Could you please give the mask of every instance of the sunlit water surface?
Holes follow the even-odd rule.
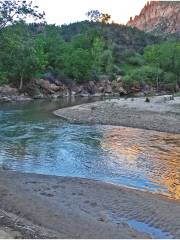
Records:
[[[23,172],[36,173],[60,176],[75,176],[100,180],[148,191],[161,193],[175,199],[180,199],[180,134],[175,134],[161,133],[154,131],[150,131],[128,128],[110,126],[70,124],[57,117],[53,116],[52,111],[56,109],[78,103],[82,103],[82,100],[74,102],[66,100],[59,100],[57,101],[39,101],[27,103],[3,105],[0,106],[0,166],[7,169]]]

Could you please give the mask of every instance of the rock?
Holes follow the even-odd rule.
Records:
[[[83,86],[77,86],[75,90],[75,94],[77,95],[81,93],[83,90]]]
[[[22,94],[20,95],[17,88],[10,87],[9,85],[4,85],[6,86],[0,87],[0,103],[14,102],[17,101],[28,101],[32,99],[24,94]]]
[[[112,82],[112,84],[113,92],[114,92],[125,95],[127,94],[127,91],[123,88],[123,84],[121,78],[116,79],[118,80]]]
[[[61,88],[61,87],[54,84],[50,84],[50,90],[56,92],[60,90]]]
[[[51,83],[54,83],[56,80],[55,76],[50,72],[47,72],[49,73],[45,73],[43,76],[43,79],[46,80],[47,80]]]
[[[12,99],[10,97],[4,96],[0,96],[0,103],[3,103],[12,102]]]
[[[100,93],[97,93],[93,94],[93,97],[100,97],[104,94]]]
[[[97,91],[101,92],[99,93],[104,93],[111,94],[113,92],[112,88],[112,84],[109,80],[106,80],[98,82],[97,87]]]
[[[144,97],[145,96],[144,92],[140,92],[133,95],[136,97]]]
[[[104,87],[103,86],[99,86],[98,88],[98,92],[103,93],[104,91]]]
[[[13,239],[13,238],[12,234],[11,234],[6,231],[0,230],[0,239]]]
[[[180,2],[178,1],[151,1],[150,3],[148,2],[142,10],[140,14],[134,18],[130,18],[130,21],[126,24],[129,26],[136,27],[140,29],[141,30],[148,32],[152,32],[156,34],[157,35],[166,35],[170,33],[180,33],[180,13],[179,15],[180,9]]]
[[[90,94],[86,91],[83,91],[82,94],[81,92],[79,96],[82,97],[89,97]]]
[[[116,79],[117,82],[121,82],[122,84],[122,76],[118,75]]]
[[[93,94],[95,94],[98,90],[96,83],[93,81],[89,81],[86,88],[88,92],[88,93]]]
[[[100,75],[99,77],[99,81],[109,81],[109,76],[107,75]]]
[[[42,90],[45,90],[45,93],[48,94],[52,95],[55,94],[55,96],[61,95],[61,96],[65,95],[69,95],[69,91],[68,87],[67,87],[63,84],[62,83],[57,86],[55,83],[51,83],[47,80],[41,79],[37,81],[36,80],[36,84],[42,88]]]
[[[1,96],[5,96],[18,95],[18,89],[16,88],[10,87],[9,85],[5,85],[1,87],[0,88],[0,94]]]
[[[150,99],[147,97],[146,96],[145,102],[148,103],[150,102]]]
[[[111,94],[113,91],[112,92],[112,87],[109,83],[108,86],[107,84],[104,90],[105,93]]]
[[[55,91],[51,90],[51,83],[47,80],[41,79],[35,82],[42,88],[50,93],[53,93]]]

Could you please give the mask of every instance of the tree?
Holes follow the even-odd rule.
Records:
[[[71,53],[67,54],[66,52],[66,55],[64,59],[64,66],[65,72],[68,76],[72,77],[78,82],[80,82],[88,79],[90,75],[92,63],[92,59],[89,51],[81,48],[73,49],[72,47]]]
[[[179,82],[180,70],[180,42],[172,40],[171,41],[167,41],[160,44],[158,44],[151,46],[146,47],[144,53],[144,57],[147,62],[148,63],[153,66],[157,67],[157,81],[158,79],[158,69],[160,68],[164,70],[166,72],[171,72],[175,74],[176,76],[176,80],[177,84]]]
[[[156,80],[156,87],[158,92],[159,88],[159,68],[161,68],[161,52],[160,45],[156,44],[158,45],[149,46],[145,48],[144,55],[145,60],[153,66],[156,67],[157,71]]]
[[[98,22],[99,21],[101,17],[101,13],[97,10],[91,10],[86,13],[86,14],[89,19],[90,17],[90,20],[94,22]]]
[[[34,6],[33,7],[32,2],[28,2],[27,0],[0,0],[0,30],[1,30],[9,24],[12,24],[18,21],[27,19],[25,18],[28,17],[32,17],[36,20],[40,19],[44,19],[45,14],[44,12],[42,13],[38,12],[38,6]]]
[[[9,82],[13,82],[14,84],[19,85],[19,89],[22,89],[24,82],[30,80],[38,75],[43,72],[47,64],[47,57],[44,51],[44,42],[37,37],[33,38],[29,32],[24,29],[24,25],[19,24],[15,26],[5,29],[1,37],[1,43],[3,47],[0,50],[0,62],[1,74],[5,75]]]
[[[103,72],[109,75],[111,75],[113,73],[114,61],[113,53],[114,49],[114,45],[112,41],[108,41],[106,44],[106,47],[104,51],[103,52],[102,60],[103,62]]]
[[[47,64],[47,57],[45,53],[44,54],[44,49],[43,42],[39,41],[39,39],[35,41],[31,41],[22,42],[17,50],[16,55],[16,62],[13,67],[14,74],[18,77],[19,77],[20,82],[19,87],[20,91],[23,87],[24,81],[30,80],[34,77],[38,76],[41,72],[42,73],[45,68]]]
[[[100,21],[101,19],[101,22],[105,24],[109,23],[110,19],[111,19],[111,15],[110,15],[106,13],[102,13],[101,16]]]
[[[106,13],[102,13],[97,10],[92,10],[86,13],[86,14],[90,19],[91,21],[96,22],[101,22],[105,24],[106,24],[110,21],[111,17],[112,16]]]
[[[38,37],[39,40],[40,38],[43,43],[44,41],[44,51],[47,56],[48,60],[48,65],[47,67],[53,71],[55,73],[61,69],[63,68],[63,56],[65,51],[66,53],[67,49],[67,45],[59,33],[59,32],[58,28],[54,25],[48,25],[50,26],[46,26],[44,30]]]
[[[92,69],[92,73],[96,76],[100,74],[102,70],[103,55],[104,47],[104,40],[103,42],[102,38],[96,37],[93,43],[91,51],[92,55],[93,62]]]

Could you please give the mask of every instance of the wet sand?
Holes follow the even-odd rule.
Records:
[[[171,200],[165,197],[159,195],[118,186],[98,181],[77,178],[48,176],[33,174],[26,174],[0,170],[0,209],[12,214],[8,218],[4,218],[5,223],[7,219],[10,223],[3,225],[2,213],[0,210],[0,223],[1,221],[0,234],[1,237],[10,235],[12,237],[25,237],[38,237],[45,238],[49,237],[60,238],[150,238],[154,237],[163,238],[167,237],[180,238],[180,202]],[[11,217],[15,213],[16,218]],[[141,230],[136,226],[140,225]],[[16,227],[18,222],[20,227]],[[21,227],[23,222],[24,228]]]
[[[156,96],[154,97],[150,97],[150,103],[145,103],[145,98],[123,99],[115,99],[103,101],[71,107],[66,108],[55,111],[54,114],[67,120],[71,122],[78,123],[83,123],[115,125],[129,127],[167,132],[174,133],[180,133],[180,97],[176,97],[170,101],[170,96]]]

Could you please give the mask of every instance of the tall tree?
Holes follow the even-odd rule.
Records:
[[[32,2],[30,2],[27,0],[0,0],[0,30],[1,30],[9,24],[12,24],[16,22],[21,20],[25,20],[28,17],[32,17],[36,20],[40,19],[44,19],[45,13],[40,13],[38,10],[38,6],[33,6]]]
[[[102,13],[97,10],[90,10],[92,11],[88,11],[86,14],[91,21],[97,22],[101,22],[106,24],[110,21],[111,17],[112,16],[107,13]]]

